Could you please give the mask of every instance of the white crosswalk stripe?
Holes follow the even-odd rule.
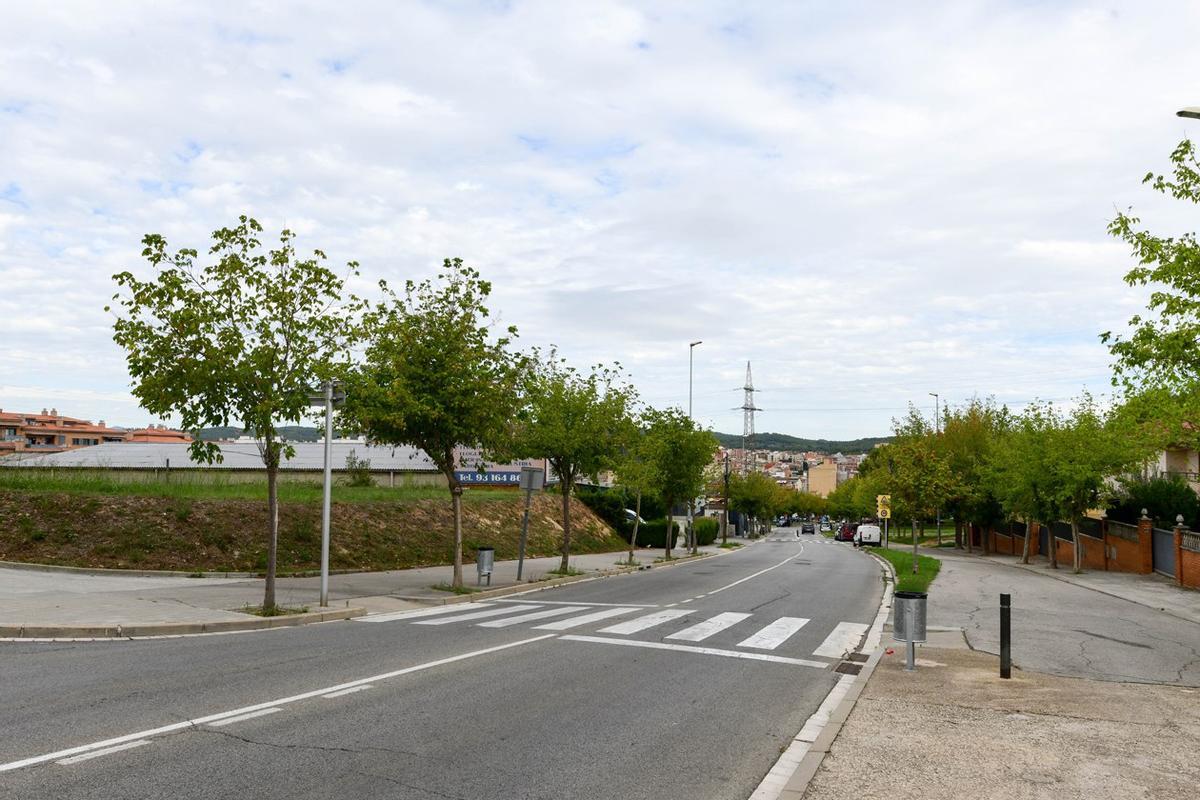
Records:
[[[578,612],[577,608],[559,606],[509,617],[478,623],[478,627],[501,628],[551,617]]]
[[[579,616],[536,626],[534,630],[565,630],[637,611],[639,607],[616,607],[596,611]]]
[[[840,658],[848,651],[853,649],[869,628],[868,624],[862,623],[840,622],[813,653],[813,655],[832,658]]]
[[[748,613],[734,612],[724,612],[673,634],[669,635],[663,638],[697,642],[704,640],[727,628],[732,626],[752,616]]]
[[[624,622],[601,629],[599,632],[608,634],[625,635],[636,633],[681,617],[687,616],[691,611],[687,609],[672,609],[652,613]]]
[[[433,619],[421,619],[411,624],[424,625],[440,625],[463,621],[499,616],[516,612],[536,609],[540,607],[536,605],[509,605],[502,607],[491,607],[486,610],[449,617],[444,617]]]
[[[736,646],[743,647],[772,650],[778,647],[810,621],[808,618],[781,617],[763,628],[751,636],[740,642]]]

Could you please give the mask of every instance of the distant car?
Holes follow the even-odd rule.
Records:
[[[819,530],[823,533],[832,531],[831,525],[827,522],[821,522]]]
[[[878,525],[870,524],[859,524],[853,538],[855,544],[859,546],[868,546],[866,545],[879,546],[882,544],[882,535],[881,530]]]
[[[815,526],[811,523],[803,523],[801,527],[801,534],[815,534]]]
[[[634,510],[626,508],[624,512],[626,520],[631,523],[636,520],[639,524],[645,524],[645,520],[641,518]]]
[[[853,542],[855,537],[855,533],[858,526],[856,523],[843,523],[833,538],[837,541]]]

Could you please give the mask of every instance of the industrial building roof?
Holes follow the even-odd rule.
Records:
[[[158,469],[163,468],[262,469],[264,465],[256,443],[248,440],[219,444],[223,458],[223,462],[210,465],[192,462],[189,453],[189,445],[185,443],[122,442],[106,443],[63,452],[42,454],[20,453],[0,459],[0,466],[122,468]],[[344,469],[348,455],[353,451],[356,458],[369,460],[371,471],[437,471],[436,467],[424,451],[410,447],[371,446],[359,441],[342,441],[331,443],[331,462],[334,470]],[[283,470],[322,470],[324,462],[324,443],[294,443],[295,455],[281,464]]]

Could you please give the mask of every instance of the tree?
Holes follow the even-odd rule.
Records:
[[[311,386],[331,377],[346,358],[352,330],[348,320],[361,306],[354,297],[343,303],[344,279],[325,266],[326,255],[317,249],[309,259],[297,256],[292,231],[282,230],[278,249],[265,250],[259,239],[263,229],[256,220],[242,215],[237,225],[215,231],[208,254],[214,260],[201,267],[198,250],[185,248],[169,254],[167,241],[157,233],[144,236],[142,256],[158,271],[156,278],[142,281],[126,270],[113,278],[126,292],[112,298],[125,313],[114,322],[114,340],[125,349],[134,393],[143,407],[157,416],[179,415],[182,427],[195,433],[190,450],[192,459],[208,463],[223,460],[218,444],[199,440],[198,429],[238,423],[256,436],[267,475],[268,499],[267,565],[263,612],[274,611],[278,524],[277,479],[281,461],[292,456],[292,448],[281,439],[277,423],[298,420],[306,413]],[[357,264],[350,263],[348,274],[357,274]]]
[[[664,410],[649,409],[645,414],[649,460],[652,465],[653,482],[657,492],[663,499],[667,508],[667,534],[665,544],[665,558],[670,558],[674,539],[671,515],[673,504],[681,500],[693,498],[703,490],[705,469],[719,446],[711,432],[699,428],[690,417],[675,407]]]
[[[462,485],[455,476],[455,449],[460,446],[479,447],[485,454],[501,445],[519,405],[518,386],[523,360],[508,349],[517,329],[509,327],[496,337],[487,303],[492,285],[459,259],[446,260],[436,281],[406,282],[402,297],[381,283],[386,298],[365,316],[364,329],[367,346],[362,365],[345,373],[347,399],[343,414],[373,441],[395,446],[408,444],[423,449],[446,479],[452,502],[454,525],[454,557],[453,586],[462,586]]]
[[[992,453],[989,466],[990,480],[1007,515],[1049,528],[1058,518],[1057,492],[1054,486],[1054,433],[1060,422],[1052,406],[1040,403],[1028,405],[1015,421],[1009,435],[1000,440]],[[1031,528],[1026,534],[1021,563],[1029,564],[1030,546],[1033,536]],[[1057,568],[1056,548],[1051,534],[1049,556],[1052,567]]]
[[[623,449],[617,457],[615,470],[616,482],[635,497],[635,502],[633,527],[630,538],[628,560],[630,564],[634,564],[634,555],[641,519],[643,495],[654,490],[655,483],[654,466],[650,449],[651,442],[641,421],[630,419],[629,430],[623,438]]]
[[[964,523],[973,523],[987,527],[1001,519],[1003,511],[990,479],[989,463],[994,450],[1011,425],[1011,415],[1005,407],[999,407],[991,400],[974,399],[958,411],[945,406],[938,445],[947,459],[951,472],[956,478],[953,491],[947,501],[946,508],[952,513],[955,520],[956,547],[962,547]],[[969,532],[966,538],[968,551],[972,547]]]
[[[885,475],[884,482],[893,498],[893,510],[906,511],[911,521],[913,538],[913,573],[918,569],[917,557],[919,533],[923,534],[925,520],[943,506],[955,490],[955,480],[950,470],[947,458],[941,451],[935,433],[915,409],[911,405],[907,418],[895,422],[895,438],[883,454]]]
[[[569,570],[570,534],[570,495],[577,480],[583,477],[594,477],[617,464],[636,395],[633,388],[626,383],[619,364],[594,366],[586,375],[567,365],[553,349],[545,353],[534,349],[524,384],[525,405],[519,416],[513,447],[517,456],[546,458],[557,475],[562,502],[563,526],[560,572]]]
[[[730,488],[730,508],[751,518],[753,528],[757,527],[763,519],[770,517],[779,500],[777,484],[767,476],[758,472],[752,472],[744,476],[732,476]]]

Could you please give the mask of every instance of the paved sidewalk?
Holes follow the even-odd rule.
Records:
[[[902,649],[882,659],[803,797],[807,800],[881,799],[980,800],[1135,798],[1193,798],[1200,783],[1200,762],[1193,756],[1200,748],[1200,689],[1102,682],[1015,671],[1011,680],[1000,680],[997,658],[976,651],[922,648],[917,672],[904,672]]]
[[[1018,568],[1009,560],[940,551],[941,570],[929,590],[928,625],[962,630],[970,647],[992,654],[999,653],[999,594],[1011,594],[1013,662],[1024,669],[1067,676],[1123,682],[1169,683],[1200,687],[1200,622],[1190,622],[1178,613],[1165,613],[1153,606],[1114,595],[1117,590],[1146,601],[1161,592],[1173,602],[1168,611],[1184,610],[1195,594],[1140,577],[1090,573],[1063,580],[1044,567]],[[1094,587],[1101,586],[1112,591],[1095,591]]]
[[[66,626],[88,627],[221,622],[259,619],[235,609],[262,603],[263,579],[160,577],[85,574],[0,568],[0,624],[37,627]],[[330,606],[334,608],[359,607],[370,613],[397,610],[462,599],[453,593],[431,589],[433,585],[452,581],[451,565],[415,569],[330,576]],[[277,580],[277,601],[281,606],[319,608],[319,577],[305,578],[281,578]],[[616,569],[625,552],[572,555],[571,567],[591,574]],[[526,559],[522,584],[535,589],[550,570],[558,568],[560,557]],[[496,563],[491,588],[516,587],[516,560]],[[635,559],[651,566],[662,550],[639,550]],[[475,564],[465,564],[464,581],[467,586],[476,586]],[[716,546],[700,548],[707,553],[722,552]]]

